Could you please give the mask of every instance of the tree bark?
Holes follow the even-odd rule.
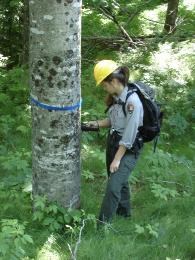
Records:
[[[179,0],[169,0],[168,3],[166,17],[164,26],[164,30],[168,33],[173,33],[176,29],[176,22],[178,10]]]
[[[33,99],[45,104],[58,107],[65,106],[73,106],[80,101],[80,44],[81,22],[81,0],[29,0],[30,26],[30,48],[29,57],[31,96]],[[33,182],[33,197],[37,195],[45,195],[51,201],[56,201],[64,207],[71,207],[78,208],[80,204],[80,108],[75,108],[71,111],[55,111],[54,109],[42,108],[32,102],[32,160]]]

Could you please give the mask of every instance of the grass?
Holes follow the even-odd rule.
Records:
[[[127,220],[120,217],[115,217],[111,226],[101,231],[97,231],[93,223],[88,220],[82,234],[82,241],[79,246],[77,259],[101,260],[130,259],[137,260],[144,259],[148,260],[179,259],[191,260],[195,259],[195,208],[194,203],[195,199],[194,186],[194,179],[192,179],[191,188],[190,192],[183,193],[181,189],[178,196],[165,200],[155,197],[151,191],[150,184],[147,179],[148,172],[143,175],[139,175],[143,165],[146,165],[145,156],[150,148],[146,148],[146,150],[139,162],[135,173],[136,181],[131,184],[133,216]],[[32,247],[26,250],[28,256],[32,259],[38,259],[42,260],[47,259],[70,259],[70,254],[68,244],[69,243],[73,249],[78,239],[78,232],[74,235],[66,234],[62,233],[58,234],[53,234],[48,230],[32,221],[32,203],[29,195],[19,190],[14,193],[12,191],[7,198],[0,197],[0,201],[1,205],[9,205],[7,209],[2,208],[0,215],[0,219],[7,218],[15,218],[22,222],[27,221],[26,233],[32,236],[34,243]],[[84,168],[94,172],[95,180],[87,180],[83,176],[82,180],[81,207],[88,213],[98,215],[99,208],[102,200],[106,183],[106,177],[102,175],[98,175],[94,159],[90,160],[84,162]],[[189,183],[188,176],[183,165],[180,169],[183,174],[182,178],[175,178],[175,181],[184,181],[184,183]],[[102,173],[104,166],[102,161],[98,159],[99,154],[96,159],[98,168]],[[140,234],[136,228],[136,225],[143,228]],[[178,168],[177,163],[171,168]],[[153,232],[149,229],[149,225]]]

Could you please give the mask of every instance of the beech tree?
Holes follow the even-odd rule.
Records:
[[[29,50],[30,83],[31,87],[32,119],[32,160],[33,182],[33,196],[40,195],[44,195],[51,201],[56,201],[64,207],[79,207],[80,193],[80,89],[80,45],[81,23],[81,0],[29,0],[30,43]]]

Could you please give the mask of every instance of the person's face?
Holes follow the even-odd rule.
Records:
[[[111,94],[111,95],[116,93],[117,84],[116,79],[114,79],[110,82],[103,81],[102,84],[103,88],[107,93]]]

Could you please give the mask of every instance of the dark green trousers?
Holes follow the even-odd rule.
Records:
[[[118,145],[121,138],[118,134],[114,132],[111,136],[109,133],[107,140],[106,161],[107,168],[108,178],[106,189],[101,208],[99,216],[99,220],[105,222],[109,222],[115,214],[121,215],[122,216],[127,217],[131,215],[130,196],[130,190],[128,180],[131,173],[134,168],[139,157],[140,151],[143,145],[142,143],[136,151],[136,154],[131,151],[126,152],[121,161],[118,170],[111,174],[109,169],[111,164],[118,149],[119,145]]]
[[[108,178],[105,195],[102,204],[99,216],[99,220],[105,222],[109,222],[115,214],[121,215],[122,216],[127,217],[131,215],[130,198],[130,192],[128,180],[130,175],[136,164],[137,158],[138,160],[139,155],[136,156],[132,153],[126,153],[123,157],[120,164],[119,169],[114,173],[110,173]]]

